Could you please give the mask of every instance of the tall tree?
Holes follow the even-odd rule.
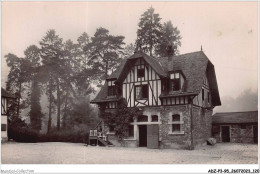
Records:
[[[64,54],[63,58],[64,62],[64,67],[66,70],[63,75],[61,80],[61,89],[63,92],[62,101],[64,104],[63,110],[62,127],[67,127],[68,115],[69,110],[70,106],[69,106],[72,100],[72,95],[70,95],[75,93],[75,92],[73,88],[73,84],[75,83],[75,79],[74,77],[76,72],[80,71],[80,67],[81,67],[80,63],[81,58],[79,59],[78,60],[78,56],[82,56],[78,53],[82,51],[78,49],[78,45],[73,43],[71,40],[67,40],[64,45]]]
[[[88,44],[88,49],[90,49],[90,55],[89,59],[88,64],[96,73],[96,78],[99,78],[99,80],[103,80],[107,78],[108,77],[108,73],[112,70],[113,67],[117,66],[120,62],[120,57],[123,53],[123,49],[124,41],[123,43],[124,37],[122,36],[116,36],[110,35],[108,30],[104,28],[100,27],[96,31],[94,35],[95,36],[91,38],[91,41],[89,45]]]
[[[51,126],[51,117],[52,109],[51,111],[52,106],[53,98],[52,94],[54,90],[55,85],[56,86],[57,100],[57,128],[59,131],[60,127],[60,117],[61,99],[60,82],[61,74],[62,76],[64,71],[63,66],[63,62],[62,58],[63,54],[62,46],[63,48],[62,38],[61,38],[57,35],[55,30],[51,29],[53,30],[49,30],[40,42],[41,48],[41,53],[42,61],[46,75],[47,77],[48,75],[48,82],[49,108],[49,114],[48,131],[50,130]]]
[[[162,29],[162,35],[161,39],[160,39],[155,51],[157,55],[162,57],[176,55],[179,53],[178,47],[181,46],[181,37],[180,32],[177,27],[173,27],[172,23],[173,22],[169,21],[165,23],[164,22]]]
[[[161,18],[160,19],[159,14],[155,13],[155,12],[154,8],[151,7],[141,15],[140,21],[138,25],[139,27],[137,32],[137,36],[136,45],[140,50],[146,53],[149,53],[151,57],[154,54],[155,50],[155,49],[159,43],[162,35],[161,30],[162,30],[162,26],[160,22]]]
[[[31,83],[31,87],[30,104],[30,109],[29,113],[30,119],[30,123],[32,128],[38,131],[40,131],[41,127],[41,119],[43,115],[42,111],[41,110],[40,99],[41,95],[40,84],[39,72],[40,60],[40,49],[35,45],[30,45],[24,52],[25,56],[25,60],[26,60],[29,62],[30,66],[28,74],[30,78],[29,82]]]
[[[77,39],[78,43],[78,56],[80,57],[82,68],[81,68],[82,70],[87,68],[87,64],[90,50],[88,47],[90,40],[88,34],[85,32]]]
[[[29,62],[22,58],[19,58],[15,55],[10,53],[5,56],[7,64],[7,65],[10,69],[10,71],[8,75],[7,84],[7,90],[16,95],[17,101],[17,114],[19,117],[20,109],[20,103],[23,87],[23,83],[27,82],[29,77],[28,71],[29,72],[28,68],[30,67],[28,63]]]

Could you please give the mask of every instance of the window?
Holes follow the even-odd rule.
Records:
[[[180,132],[180,124],[172,124],[172,132]]]
[[[6,115],[7,113],[7,98],[3,98],[2,96],[1,101],[2,99],[1,103],[2,107],[1,105],[1,109],[2,113],[1,111],[2,115]]]
[[[180,121],[180,115],[176,114],[174,115],[172,115],[172,122],[179,121]]]
[[[143,69],[138,69],[137,72],[137,77],[140,78],[144,77],[145,74],[145,70]]]
[[[182,129],[183,122],[180,114],[173,114],[173,116],[172,114],[169,122],[170,126],[170,132],[168,133],[173,134],[184,134],[184,130],[183,132]]]
[[[180,74],[178,73],[173,73],[171,74],[170,75],[170,81],[169,85],[171,85],[169,87],[170,91],[176,91],[180,90]]]
[[[152,115],[151,118],[152,118],[152,122],[158,122],[158,116],[156,115]]]
[[[140,122],[148,122],[148,116],[144,115],[140,115],[139,117],[138,115],[137,121]]]
[[[108,102],[106,108],[112,109],[117,108],[117,102]]]
[[[131,124],[128,128],[128,136],[130,137],[134,137],[134,126],[132,125]]]
[[[112,80],[108,81],[108,96],[115,96],[116,94],[116,87],[114,83],[114,81],[110,81]]]
[[[147,99],[148,97],[148,85],[144,85],[140,86],[135,86],[135,98],[138,100],[143,99]]]
[[[7,127],[7,125],[5,124],[1,124],[1,131],[6,131]]]
[[[180,79],[171,79],[170,82],[170,91],[176,91],[180,90]]]

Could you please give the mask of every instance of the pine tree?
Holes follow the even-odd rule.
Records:
[[[31,92],[30,99],[30,112],[29,110],[30,121],[31,127],[35,130],[40,131],[41,129],[41,119],[43,115],[43,114],[41,111],[40,99],[41,95],[40,84],[39,72],[40,60],[40,50],[37,46],[33,45],[30,45],[24,52],[25,56],[25,60],[26,60],[30,63],[30,67],[28,73],[28,74],[30,78],[29,82],[31,83],[31,89],[30,94]]]
[[[53,30],[49,30],[40,42],[41,48],[41,54],[43,66],[43,70],[44,70],[48,79],[48,88],[47,92],[49,96],[49,114],[48,131],[50,131],[51,125],[51,118],[53,99],[54,99],[52,94],[54,90],[54,87],[56,87],[57,99],[57,128],[59,131],[60,127],[60,119],[61,99],[60,80],[65,70],[64,69],[62,57],[63,56],[63,52],[62,48],[63,48],[62,38],[61,38],[56,34],[55,30],[51,29]]]
[[[159,42],[159,43],[156,48],[156,55],[163,57],[168,56],[176,55],[179,53],[178,48],[180,45],[181,47],[181,39],[180,32],[177,27],[173,27],[172,23],[173,22],[169,21],[165,23],[164,24],[162,28],[162,37]]]
[[[89,56],[89,53],[90,51],[88,47],[89,46],[89,42],[90,42],[88,34],[85,32],[77,39],[78,43],[78,55],[80,58],[81,62],[81,66],[82,66],[81,70],[83,70],[87,68],[87,64]]]
[[[136,45],[140,50],[146,53],[149,53],[151,57],[154,54],[155,50],[155,49],[160,42],[161,36],[162,38],[162,32],[161,34],[162,27],[161,22],[160,24],[161,18],[160,19],[159,14],[155,13],[155,12],[154,8],[150,7],[149,9],[142,14],[139,24],[138,23],[139,28],[137,32],[137,36]]]
[[[28,73],[30,72],[29,68],[30,68],[28,61],[27,61],[23,58],[19,58],[15,55],[10,53],[5,56],[7,64],[7,65],[10,69],[10,71],[8,75],[7,84],[7,91],[11,92],[11,93],[15,94],[15,95],[17,99],[17,103],[16,108],[17,116],[19,116],[20,112],[20,102],[23,90],[23,84],[28,81],[30,77]]]
[[[116,36],[110,35],[108,30],[104,28],[101,27],[96,30],[96,32],[92,38],[90,44],[89,43],[88,48],[90,51],[90,55],[88,63],[89,67],[96,73],[96,76],[94,76],[100,80],[103,80],[107,78],[110,71],[120,63],[120,57],[123,53],[123,49],[124,41],[123,43],[124,37],[122,36]]]

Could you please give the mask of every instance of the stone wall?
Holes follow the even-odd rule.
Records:
[[[232,143],[254,143],[253,126],[253,124],[251,124],[247,123],[249,124],[222,124],[225,125],[229,125],[230,127],[230,136],[231,134],[230,141]],[[218,143],[220,143],[222,142],[221,135],[221,125],[212,125],[214,126],[216,131],[215,132],[213,135],[216,139]]]
[[[212,110],[205,109],[199,108],[201,107],[192,106],[192,110],[193,126],[193,138],[194,146],[201,145],[206,145],[206,140],[212,136],[211,131],[212,133]]]
[[[193,116],[193,138],[194,146],[200,145],[202,144],[206,144],[206,140],[211,136],[211,132],[212,124],[211,126],[212,114],[212,110],[208,110],[193,106],[191,104],[187,105],[164,106],[156,107],[142,107],[143,114],[148,116],[155,115],[159,115],[159,148],[189,149],[192,149],[191,136],[191,111]],[[125,140],[122,142],[118,141],[115,135],[108,134],[108,140],[111,141],[114,145],[118,146],[133,147],[139,147],[138,138],[135,139]],[[181,131],[176,133],[177,132],[171,132],[171,126],[172,128],[171,120],[171,116],[175,114],[181,115]]]
[[[180,149],[178,148],[185,149],[189,149],[191,144],[191,132],[190,127],[191,123],[189,109],[189,105],[181,105],[177,106],[168,106],[160,107],[161,124],[159,126],[159,142],[160,148],[169,148]],[[183,122],[183,124],[181,124],[181,131],[183,131],[184,132],[179,134],[173,133],[171,131],[171,124],[169,124],[170,118],[173,114],[181,114],[181,119]]]

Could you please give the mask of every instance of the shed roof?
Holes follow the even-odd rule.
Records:
[[[233,112],[217,113],[213,115],[212,119],[212,123],[215,124],[235,123],[257,123],[258,121],[258,111],[249,111],[247,112]]]

